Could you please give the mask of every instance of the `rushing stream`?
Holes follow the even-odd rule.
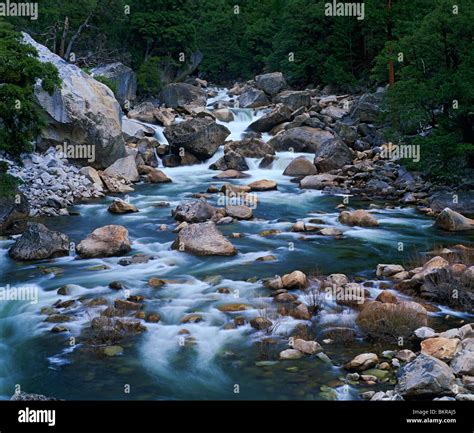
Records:
[[[254,309],[237,313],[249,318],[256,317],[259,308],[271,303],[269,292],[258,280],[298,269],[308,274],[342,273],[374,279],[377,263],[407,263],[418,253],[426,252],[438,246],[465,243],[473,235],[444,233],[432,227],[433,220],[410,208],[378,209],[370,210],[380,223],[378,228],[343,227],[337,220],[336,206],[342,202],[342,197],[324,195],[318,191],[301,189],[282,173],[290,161],[300,154],[312,159],[312,155],[280,152],[271,169],[258,169],[259,160],[248,159],[250,178],[229,181],[236,184],[245,184],[262,178],[278,181],[278,190],[258,193],[259,201],[254,213],[255,219],[218,226],[225,236],[237,232],[245,236],[231,240],[240,253],[233,257],[196,257],[169,248],[176,237],[171,210],[196,192],[205,192],[210,185],[221,186],[225,181],[212,179],[217,173],[207,167],[223,155],[222,147],[211,160],[199,165],[162,169],[174,182],[167,184],[138,184],[128,198],[140,210],[137,214],[111,215],[107,210],[113,196],[75,206],[78,215],[45,219],[41,221],[51,229],[67,233],[76,244],[97,227],[118,223],[128,229],[133,248],[131,254],[142,253],[155,257],[147,263],[120,266],[117,258],[79,260],[72,256],[43,262],[21,263],[11,260],[7,253],[12,240],[0,239],[1,286],[30,286],[39,290],[39,302],[35,304],[13,301],[0,303],[0,398],[10,398],[17,383],[26,391],[40,393],[66,399],[287,399],[356,398],[363,388],[344,387],[339,378],[345,375],[342,364],[369,346],[361,338],[354,345],[326,347],[325,352],[332,362],[307,357],[296,361],[265,361],[265,347],[258,342],[262,335],[247,325],[228,330],[222,327],[236,315],[221,312],[216,307],[221,303],[240,302],[252,305]],[[145,311],[157,311],[162,317],[160,323],[146,323],[148,330],[123,344],[124,355],[109,358],[98,356],[92,352],[70,344],[70,336],[79,336],[83,326],[91,320],[91,312],[78,314],[76,320],[67,324],[70,333],[53,334],[39,311],[60,299],[56,289],[66,284],[74,285],[73,298],[104,296],[111,299],[124,295],[107,287],[114,280],[121,281],[133,295],[145,295]],[[356,313],[327,301],[323,309],[312,321],[316,333],[329,327],[354,324]],[[336,227],[344,232],[341,240],[323,236],[289,232],[295,221],[319,218],[325,223],[320,227]],[[232,109],[236,121],[224,124],[232,133],[228,139],[238,140],[251,122],[263,114],[250,109]],[[449,314],[454,321],[469,316],[442,308],[429,316],[434,322]],[[275,332],[284,337],[299,321],[287,316]],[[202,322],[182,325],[179,321],[185,314],[198,311],[205,318]],[[151,276],[171,281],[160,289],[150,288],[146,283]],[[196,344],[182,346],[179,331],[187,328]],[[270,229],[281,229],[281,234],[265,237],[258,233]],[[370,203],[351,200],[350,207],[366,209]],[[260,262],[255,259],[268,254],[276,255],[277,261]],[[282,337],[274,343],[280,351],[287,347],[287,341]],[[161,128],[153,126],[160,142],[166,142]],[[370,290],[372,295],[378,294],[380,281],[375,281]],[[54,273],[45,273],[41,266],[61,268]],[[231,294],[217,293],[219,287],[231,288]],[[226,96],[221,90],[209,103]],[[217,195],[213,195],[209,203],[217,206]],[[160,202],[169,202],[169,207],[156,206]],[[399,251],[399,242],[403,242],[403,251]],[[130,394],[123,391],[130,384]],[[168,230],[159,230],[164,223]],[[236,383],[240,392],[234,393]]]

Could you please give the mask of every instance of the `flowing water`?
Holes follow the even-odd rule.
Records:
[[[343,273],[372,279],[377,263],[408,263],[413,256],[437,246],[468,242],[466,234],[448,234],[432,228],[433,221],[410,208],[379,209],[371,211],[380,222],[379,228],[348,227],[339,224],[335,207],[342,202],[342,197],[322,195],[319,191],[301,190],[282,173],[290,160],[300,155],[282,151],[271,169],[258,169],[259,160],[248,159],[250,178],[229,181],[236,184],[246,184],[257,179],[271,179],[278,182],[278,191],[260,192],[254,220],[219,226],[225,236],[238,231],[245,237],[231,240],[240,253],[233,257],[196,257],[170,249],[176,235],[171,232],[174,225],[171,209],[197,192],[205,192],[210,185],[222,186],[223,182],[212,178],[218,173],[206,168],[224,154],[222,148],[211,160],[199,165],[162,169],[174,182],[167,184],[138,184],[128,198],[141,212],[124,215],[112,215],[106,210],[113,196],[75,206],[76,216],[43,219],[48,228],[67,233],[76,244],[98,226],[120,224],[128,229],[133,249],[130,254],[143,253],[155,257],[147,263],[120,267],[117,258],[79,260],[72,256],[43,262],[16,263],[6,254],[13,240],[0,240],[1,286],[28,287],[39,290],[38,304],[16,301],[0,302],[0,398],[10,398],[18,383],[24,391],[46,394],[65,399],[353,399],[364,388],[345,387],[338,379],[345,375],[341,364],[370,346],[360,338],[353,346],[328,346],[325,352],[332,362],[317,357],[277,362],[274,354],[288,347],[286,336],[297,324],[307,322],[284,317],[271,343],[260,343],[262,335],[247,325],[232,329],[223,328],[238,314],[252,319],[266,305],[271,305],[270,292],[262,287],[261,279],[298,269],[309,274]],[[61,298],[55,291],[65,284],[74,285],[73,298],[104,296],[112,300],[124,295],[108,288],[108,283],[120,280],[132,294],[145,295],[145,310],[160,313],[161,321],[155,324],[147,323],[147,331],[122,344],[124,352],[122,356],[107,358],[86,349],[79,338],[81,330],[103,307],[85,312],[78,306],[76,320],[67,324],[68,334],[51,334],[52,325],[38,311]],[[333,326],[353,325],[356,314],[327,300],[323,309],[314,319],[312,326],[316,333]],[[342,239],[288,232],[294,221],[321,218],[321,227],[336,227],[343,231]],[[251,122],[263,114],[250,109],[232,109],[236,120],[226,125],[232,133],[229,139],[238,140]],[[217,305],[230,302],[248,303],[252,309],[232,314],[220,312]],[[440,322],[447,313],[455,320],[470,318],[465,314],[442,308],[439,312],[430,313],[431,320]],[[202,322],[182,325],[180,321],[184,314],[198,312],[205,318]],[[149,277],[164,278],[170,282],[158,290],[146,286]],[[196,344],[184,344],[180,331],[184,328],[190,332]],[[258,234],[266,229],[280,229],[281,234],[265,237]],[[270,262],[256,262],[257,257],[273,254],[278,260]],[[160,142],[166,142],[161,128],[153,126]],[[374,296],[380,291],[378,282],[374,282],[369,289]],[[351,200],[350,206],[367,208],[368,204]],[[54,273],[45,273],[41,266],[60,268]],[[224,90],[208,103],[227,98]],[[216,293],[219,287],[231,288],[231,294]],[[163,201],[171,203],[169,207],[156,206]],[[79,337],[76,345],[71,344],[70,337]],[[165,231],[158,229],[163,223],[169,228]],[[217,206],[217,195],[209,202]],[[401,253],[398,248],[400,241],[404,247]]]

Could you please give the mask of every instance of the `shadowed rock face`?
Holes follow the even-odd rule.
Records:
[[[101,76],[109,79],[116,84],[117,89],[116,96],[120,103],[123,104],[127,101],[133,101],[136,99],[137,83],[136,75],[132,69],[125,65],[119,62],[103,65],[102,65],[92,69],[91,72],[92,76]]]
[[[68,255],[70,242],[68,236],[59,232],[51,231],[42,224],[36,223],[28,223],[26,230],[22,235],[15,243],[9,251],[9,255],[14,259],[19,260],[38,260],[58,257]]]
[[[51,146],[62,145],[66,142],[75,146],[93,145],[95,152],[95,160],[87,163],[85,159],[76,160],[98,168],[106,168],[117,160],[125,155],[125,145],[121,130],[120,107],[111,90],[106,86],[97,81],[76,66],[68,63],[45,47],[34,41],[28,34],[23,33],[24,42],[34,47],[38,53],[38,58],[42,63],[50,62],[57,68],[62,82],[62,87],[50,95],[37,84],[35,91],[35,95],[37,102],[47,115],[47,125],[42,132],[38,142],[39,149],[44,150]]]
[[[0,197],[0,235],[5,234],[19,234],[26,226],[25,219],[28,217],[30,208],[26,197],[21,193],[17,192],[19,200],[16,200],[16,194],[8,197]]]
[[[178,237],[171,247],[174,249],[178,249],[199,256],[209,256],[213,255],[220,256],[231,256],[237,254],[237,250],[221,233],[213,222],[207,222],[205,223],[191,224],[183,229],[178,233]]]

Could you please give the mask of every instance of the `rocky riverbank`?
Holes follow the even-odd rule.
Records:
[[[448,190],[427,182],[420,173],[410,173],[390,154],[392,147],[382,139],[382,127],[374,124],[383,111],[384,88],[367,94],[328,94],[328,89],[291,90],[281,73],[264,74],[228,89],[213,88],[200,78],[166,86],[156,100],[142,102],[121,110],[109,89],[40,46],[41,59],[55,61],[65,85],[55,97],[70,100],[73,87],[83,100],[62,105],[63,113],[49,110],[49,124],[35,153],[22,156],[22,165],[8,159],[9,173],[23,181],[14,195],[2,199],[1,234],[15,235],[4,243],[12,276],[22,283],[14,268],[24,266],[39,285],[48,285],[48,295],[34,316],[57,342],[72,334],[79,343],[71,356],[96,362],[124,357],[142,338],[158,351],[151,364],[168,373],[171,362],[165,360],[172,347],[182,348],[189,357],[205,348],[194,368],[217,357],[212,341],[244,344],[239,348],[218,353],[222,363],[240,367],[252,378],[263,375],[271,389],[282,374],[298,375],[296,396],[324,399],[361,398],[372,400],[394,400],[415,398],[473,400],[473,375],[474,254],[468,239],[474,228],[472,191],[462,188]],[[399,255],[415,236],[398,235],[402,211],[415,215],[426,234],[442,240],[440,247],[415,252],[416,263]],[[351,274],[344,269],[353,262],[357,239],[364,238],[363,255],[376,248],[369,241],[381,242],[388,236],[394,248],[379,257],[377,268],[365,266]],[[318,262],[303,248],[312,244],[329,253],[333,264],[341,264],[338,273],[317,272]],[[94,159],[71,153],[69,157],[63,139],[75,149],[92,145]],[[315,367],[329,378],[315,386]],[[206,275],[187,275],[203,265]],[[292,251],[300,255],[298,266],[291,264]],[[45,110],[54,100],[40,95]],[[85,218],[78,209],[96,212]],[[419,244],[425,247],[434,243],[422,238]],[[113,118],[104,123],[103,109]],[[241,271],[237,278],[227,275]]]

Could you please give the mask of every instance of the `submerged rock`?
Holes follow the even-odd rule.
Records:
[[[17,260],[39,260],[65,256],[69,254],[70,242],[68,236],[59,232],[52,231],[42,224],[29,222],[26,229],[9,250],[10,257]]]

